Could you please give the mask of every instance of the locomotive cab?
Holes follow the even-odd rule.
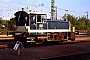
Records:
[[[47,18],[47,14],[46,13],[38,12],[27,12],[23,11],[19,11],[14,14],[16,17],[16,24],[17,28],[16,31],[19,32],[30,32],[30,30],[32,30],[43,29],[43,27],[42,26],[45,22],[45,21]],[[41,26],[42,28],[40,28]],[[31,33],[32,33],[32,32],[31,31]]]
[[[32,24],[41,23],[45,22],[43,21],[46,20],[47,15],[42,13],[35,13],[33,12],[29,14],[30,22]]]
[[[29,17],[30,21],[29,19],[30,23],[29,21],[30,30],[27,31],[31,34],[29,35],[36,35],[34,34],[39,35],[41,35],[39,34],[44,35],[44,32],[38,31],[40,30],[47,29],[47,25],[45,21],[46,21],[47,17],[47,14],[42,12],[31,12],[29,15]]]

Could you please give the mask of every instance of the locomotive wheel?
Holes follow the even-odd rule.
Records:
[[[76,39],[74,38],[68,38],[68,40],[74,41]]]

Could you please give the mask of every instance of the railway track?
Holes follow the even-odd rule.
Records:
[[[54,57],[52,58],[53,57],[49,58],[42,58],[39,60],[90,60],[90,52],[81,52],[83,53],[78,53],[69,55],[59,56]]]
[[[8,35],[0,35],[0,48],[8,48],[8,44],[10,47],[10,45],[14,45],[16,43],[12,40],[15,39],[11,36],[13,35],[6,36]],[[65,44],[70,43],[77,43],[86,42],[90,42],[90,36],[89,35],[85,35],[81,34],[82,35],[76,35],[76,39],[74,41],[68,40],[63,40],[63,42],[59,42],[58,44]],[[40,45],[42,44],[37,42],[35,43],[33,44],[35,45]],[[53,40],[53,43],[50,43],[50,42],[46,44],[50,44],[50,45],[54,43],[55,44],[56,44],[58,43],[55,43]],[[30,44],[26,44],[29,45],[34,43],[28,43]],[[44,44],[45,44],[45,43],[44,42]]]
[[[90,42],[86,42],[86,43],[71,44],[56,45],[44,46],[33,47],[22,49],[21,50],[21,55],[18,56],[17,53],[17,51],[15,51],[11,48],[12,49],[8,48],[10,49],[0,49],[0,53],[4,53],[1,55],[0,56],[3,58],[0,58],[0,60],[11,60],[9,59],[16,60],[20,60],[18,59],[27,60],[29,59],[34,60],[90,60],[90,47],[89,49],[90,45]]]
[[[78,49],[76,47],[75,45],[78,45],[78,44],[73,44],[73,43],[79,43],[79,44],[82,44],[82,42],[90,42],[90,36],[86,36],[86,35],[78,35],[76,36],[76,40],[75,41],[71,41],[71,40],[66,40],[62,42],[59,42],[59,44],[56,44],[56,47],[58,45],[58,46],[63,46],[64,45],[65,47],[60,48],[61,51],[63,51],[63,49],[62,48],[68,49],[67,48],[65,48],[67,46],[68,47],[68,44],[70,46],[71,45],[70,49],[71,51],[68,50],[67,51],[69,51],[68,53],[65,54],[65,55],[62,55],[62,56],[57,56],[57,55],[54,56],[54,57],[50,57],[49,56],[44,58],[40,57],[39,60],[66,60],[67,59],[67,60],[90,60],[90,52],[88,52],[89,50],[88,51],[85,51],[85,50],[88,50],[84,48],[81,48],[81,46],[85,47],[84,45],[81,45],[80,47],[77,46],[78,47]],[[59,49],[54,47],[54,48],[52,48],[53,46],[55,46],[55,45],[53,45],[53,43],[51,43],[50,44],[48,43],[48,44],[33,44],[33,45],[31,43],[28,43],[26,46],[27,46],[23,52],[25,51],[31,50],[31,52],[32,54],[30,54],[30,56],[33,56],[33,58],[32,57],[29,57],[32,58],[32,59],[35,58],[35,56],[33,56],[32,48],[34,52],[36,52],[36,55],[38,55],[38,51],[41,54],[40,56],[42,56],[43,54],[42,52],[45,52],[44,46],[46,48],[46,47],[50,47],[52,52],[52,49],[56,49],[53,52],[56,50],[57,51]],[[13,48],[15,44],[14,40],[13,39],[9,39],[9,38],[13,38],[10,36],[9,37],[6,36],[6,37],[4,36],[4,37],[0,37],[1,39],[0,39],[0,48],[2,50],[2,49],[5,49],[6,50],[7,48],[9,48],[8,50],[9,51],[10,48]],[[74,49],[76,48],[77,50],[76,52],[73,50],[72,44],[75,47]],[[57,54],[57,53],[64,54],[64,53],[56,52],[52,54],[50,51],[51,55],[53,55],[53,54]],[[42,48],[40,50],[38,49],[36,50],[36,48]],[[80,53],[76,53],[78,51],[81,50]],[[7,57],[7,59],[11,59],[11,58]],[[73,51],[74,53],[73,54],[71,53]],[[27,54],[27,53],[23,53],[23,54]],[[31,49],[29,49],[29,46]],[[82,49],[85,49],[85,50],[82,50]],[[12,56],[14,56],[13,53]],[[15,57],[18,57],[15,55]],[[26,55],[28,57],[29,55]],[[2,38],[4,38],[3,40]],[[81,48],[80,50],[79,48]],[[5,52],[4,50],[3,52]],[[70,52],[70,54],[68,54]],[[24,55],[22,55],[24,57]],[[36,60],[38,60],[37,58]],[[88,45],[87,45],[86,48]],[[45,50],[48,51],[48,50]],[[7,55],[8,53],[6,54]],[[1,58],[4,59],[4,58]],[[59,44],[61,44],[59,45]],[[36,47],[36,46],[38,46]],[[48,55],[50,55],[48,54]],[[6,56],[4,55],[4,56]],[[8,39],[7,38],[8,38]],[[31,45],[30,45],[31,44]],[[86,45],[86,44],[85,45]],[[47,46],[48,45],[48,46]],[[66,45],[66,46],[65,46]],[[52,46],[52,47],[51,47]],[[27,47],[28,47],[28,48]],[[34,48],[34,49],[33,48]],[[88,49],[89,49],[89,48]],[[61,49],[62,49],[62,50]],[[79,49],[79,50],[78,50]],[[35,51],[34,51],[35,50]],[[10,53],[10,52],[9,52]],[[28,52],[29,53],[29,52]],[[5,53],[4,53],[5,54]],[[20,56],[19,56],[20,57]],[[44,56],[43,56],[44,57]],[[18,59],[17,59],[18,60]]]

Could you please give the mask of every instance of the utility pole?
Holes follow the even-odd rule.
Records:
[[[56,21],[57,19],[57,6],[55,6],[56,10]]]
[[[86,13],[86,17],[88,20],[88,12],[88,11],[84,13]]]
[[[57,20],[57,6],[55,6],[55,0],[51,0],[51,20]]]
[[[69,10],[64,10],[66,11],[65,16],[65,20],[67,20],[67,14],[68,16],[67,11]]]
[[[54,15],[55,9],[54,11],[55,4],[55,0],[51,0],[51,20],[54,20],[54,16],[55,14]]]
[[[84,13],[86,13],[86,19],[87,17],[86,23],[86,27],[88,30],[88,11]]]

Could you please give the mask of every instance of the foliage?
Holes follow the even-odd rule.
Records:
[[[7,20],[0,20],[0,31],[5,30],[7,30],[7,25],[6,27],[7,23]]]
[[[0,31],[13,30],[14,30],[16,25],[15,18],[11,18],[10,20],[2,20],[4,19],[0,20]],[[3,27],[4,26],[6,27]]]
[[[14,30],[16,26],[16,22],[15,21],[16,19],[15,18],[11,18],[9,22],[8,20],[8,29],[10,30]]]
[[[69,20],[71,24],[71,27],[75,27],[77,31],[78,30],[87,30],[88,29],[89,31],[90,27],[90,23],[89,25],[90,21],[89,19],[88,21],[86,17],[81,17],[77,18],[79,17],[75,17],[72,15],[68,14],[67,16],[67,20]]]
[[[1,27],[1,23],[2,17],[0,17],[0,29]]]

